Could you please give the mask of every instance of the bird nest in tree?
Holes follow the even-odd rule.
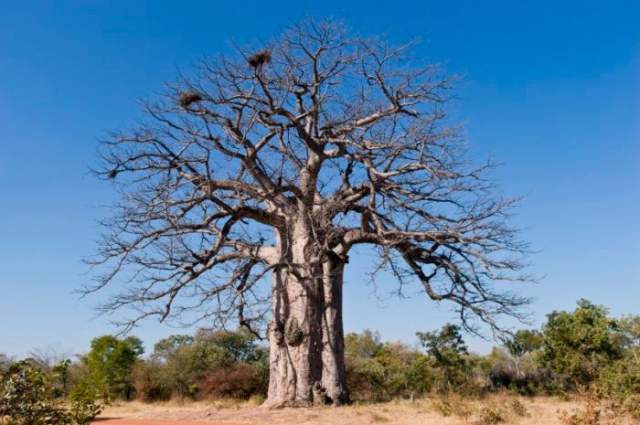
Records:
[[[264,51],[257,52],[248,57],[247,60],[248,64],[253,68],[257,68],[263,66],[271,61],[271,53],[267,50],[262,50]]]
[[[187,108],[188,107],[192,104],[199,101],[203,100],[202,95],[196,92],[192,91],[187,91],[189,92],[182,92],[179,97],[179,103],[183,108]]]

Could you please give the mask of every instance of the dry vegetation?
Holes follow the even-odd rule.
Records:
[[[317,407],[313,408],[268,410],[259,406],[259,399],[247,402],[227,401],[192,402],[182,403],[177,401],[149,404],[135,402],[115,404],[107,409],[102,417],[143,420],[157,420],[180,421],[187,425],[192,421],[201,423],[213,422],[223,424],[303,424],[350,425],[377,424],[420,425],[426,424],[439,425],[481,425],[488,424],[557,425],[636,424],[640,423],[629,418],[607,414],[601,407],[591,404],[586,400],[579,401],[548,397],[526,398],[503,394],[486,396],[481,399],[463,398],[455,396],[419,399],[412,402],[407,400],[373,404],[359,404],[343,407]]]

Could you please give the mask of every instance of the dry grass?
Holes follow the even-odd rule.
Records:
[[[322,407],[295,409],[268,410],[258,406],[258,400],[250,402],[224,401],[192,402],[174,402],[146,404],[136,402],[119,404],[110,407],[104,412],[103,416],[135,419],[151,419],[183,421],[188,425],[188,421],[214,422],[222,424],[228,422],[257,425],[267,424],[330,425],[396,424],[401,425],[480,425],[493,423],[527,425],[565,425],[567,412],[575,412],[585,408],[584,402],[570,401],[546,397],[524,398],[507,395],[493,395],[482,399],[468,399],[457,397],[420,399],[413,401],[398,401],[376,404],[357,404],[340,408]],[[601,424],[629,425],[639,423],[627,418],[617,418],[612,422],[602,422]]]

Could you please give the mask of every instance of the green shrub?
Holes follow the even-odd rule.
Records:
[[[55,395],[55,389],[50,377],[46,373],[29,362],[23,361],[12,365],[0,384],[0,417],[8,416],[10,425],[87,425],[98,414],[100,409],[95,402],[95,398],[91,398],[87,392],[73,399],[69,410],[65,409]]]
[[[52,375],[57,384],[57,390],[59,395],[63,397],[67,395],[70,387],[71,380],[70,371],[72,363],[70,359],[64,359],[57,364],[52,367],[51,371]]]
[[[100,414],[102,410],[102,406],[97,402],[98,398],[98,392],[86,382],[80,382],[71,389],[69,396],[70,407],[69,412],[74,422],[72,423],[79,425],[87,425],[91,423],[94,418]]]
[[[617,361],[601,370],[597,384],[597,391],[599,395],[608,399],[612,402],[617,410],[623,410],[640,419],[640,351],[632,350],[622,359]]]
[[[193,337],[185,335],[174,335],[157,342],[149,360],[137,363],[133,370],[133,383],[137,396],[141,399],[147,401],[163,400],[172,397],[195,399],[205,397],[237,397],[247,399],[253,394],[265,395],[268,382],[268,355],[265,349],[259,346],[254,335],[244,331],[207,331],[201,330]]]
[[[500,423],[504,422],[506,420],[506,416],[504,412],[498,407],[494,406],[486,406],[481,409],[479,413],[479,417],[480,423],[484,425],[488,425]]]
[[[8,416],[14,425],[53,425],[70,423],[65,411],[59,408],[55,400],[54,389],[45,373],[28,362],[22,361],[11,366],[0,385],[0,417]]]
[[[415,397],[431,390],[434,374],[428,358],[417,351],[400,343],[381,343],[379,337],[370,331],[366,331],[361,334],[350,333],[345,337],[345,347],[348,385],[353,399],[361,401],[383,401],[401,397]]]
[[[433,367],[436,373],[434,382],[436,391],[444,392],[476,392],[477,387],[473,371],[474,367],[474,360],[470,356],[466,345],[462,337],[459,325],[446,324],[439,331],[423,333],[419,332],[416,334],[420,342],[433,362]]]
[[[412,359],[409,362],[405,373],[406,379],[406,388],[412,397],[423,395],[429,393],[433,388],[436,375],[429,358],[421,353],[416,352]]]
[[[620,328],[617,322],[608,317],[605,307],[595,305],[585,300],[580,300],[574,312],[553,312],[548,317],[548,321],[544,329],[544,341],[541,358],[542,364],[558,374],[573,388],[591,384],[597,377],[601,369],[623,356],[623,349]]]

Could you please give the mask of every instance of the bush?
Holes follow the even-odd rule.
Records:
[[[585,300],[580,300],[574,312],[553,312],[548,317],[548,321],[544,329],[544,341],[541,359],[542,363],[565,379],[572,388],[591,384],[597,377],[601,369],[623,356],[622,339],[618,323],[608,317],[605,307],[595,305]]]
[[[611,365],[601,370],[597,384],[597,391],[600,396],[605,397],[613,403],[616,410],[623,410],[640,419],[640,352],[631,351],[622,359],[615,362]]]
[[[399,397],[412,397],[429,392],[432,386],[434,373],[427,357],[401,343],[381,343],[378,336],[369,331],[359,334],[351,333],[345,337],[345,347],[348,385],[353,399],[363,401],[383,401]]]
[[[521,395],[532,396],[543,392],[548,393],[555,392],[556,387],[555,384],[556,379],[552,372],[548,369],[540,366],[536,357],[528,355],[516,357],[505,350],[500,348],[496,348],[487,356],[487,360],[490,364],[488,376],[492,389],[506,389]]]
[[[167,383],[166,374],[163,365],[156,361],[152,360],[148,361],[141,361],[136,364],[132,372],[133,376],[132,380],[136,395],[140,399],[146,402],[162,401],[171,398],[171,388]]]
[[[444,416],[455,416],[466,419],[472,415],[473,411],[472,406],[463,397],[448,394],[432,400],[432,407]]]
[[[47,425],[68,424],[69,420],[64,411],[58,407],[54,395],[54,389],[45,373],[28,362],[24,361],[12,365],[4,378],[0,387],[0,417],[8,416],[15,425]]]
[[[516,416],[523,417],[529,417],[530,415],[527,409],[523,403],[519,400],[515,399],[510,404],[511,409]]]
[[[163,400],[173,397],[197,399],[203,397],[229,397],[248,398],[252,395],[265,395],[268,382],[268,362],[266,350],[257,345],[255,336],[245,331],[198,331],[194,337],[183,335],[174,335],[157,342],[149,360],[137,362],[132,372],[133,386],[138,397],[145,401]]]
[[[81,382],[72,388],[69,395],[70,407],[70,414],[74,424],[81,425],[87,425],[91,423],[94,418],[100,414],[102,410],[102,406],[97,402],[98,398],[98,394],[95,388],[88,386],[85,382]]]
[[[220,368],[209,373],[200,386],[201,395],[217,398],[230,398],[248,400],[254,395],[266,395],[268,383],[263,374],[259,369],[253,365],[246,363],[237,363],[232,366],[224,369]]]
[[[476,393],[483,384],[476,382],[474,370],[478,359],[470,356],[466,345],[461,334],[460,327],[452,324],[446,324],[439,331],[423,333],[419,332],[416,334],[425,350],[432,360],[436,376],[434,381],[435,389],[441,392],[447,392]]]
[[[72,406],[70,410],[64,409],[55,395],[55,389],[49,376],[44,372],[29,362],[23,361],[12,365],[0,384],[0,417],[9,417],[10,425],[87,425],[98,414],[100,409],[92,398],[86,393],[72,400]]]
[[[562,412],[560,416],[560,420],[563,425],[599,425],[603,423],[603,418],[607,412],[603,410],[599,402],[592,394],[588,394],[583,407],[576,409],[572,412]]]
[[[499,408],[495,406],[486,406],[481,409],[479,415],[480,423],[484,425],[488,425],[500,423],[504,422],[506,419],[505,413]]]

